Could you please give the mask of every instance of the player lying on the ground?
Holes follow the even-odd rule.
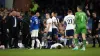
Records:
[[[50,49],[60,49],[64,47],[63,45],[59,43],[54,43],[56,44],[51,45]]]

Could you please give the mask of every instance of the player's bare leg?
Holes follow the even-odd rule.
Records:
[[[35,37],[32,37],[32,41],[31,48],[29,49],[34,49],[35,41]]]
[[[40,49],[42,48],[40,42],[41,41],[37,38],[36,40],[37,44],[37,48],[41,48]]]

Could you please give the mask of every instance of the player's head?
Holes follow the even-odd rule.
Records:
[[[55,17],[56,13],[54,12],[52,12],[51,15],[53,17]]]
[[[36,16],[39,17],[40,15],[40,13],[38,12],[36,12]]]
[[[49,19],[50,18],[50,14],[48,13],[46,13],[46,18]]]
[[[16,11],[12,11],[12,16],[16,16],[17,14],[17,12]]]
[[[57,49],[60,49],[63,48],[59,45],[58,44]]]
[[[78,12],[82,11],[82,6],[78,5],[80,6],[77,6],[77,10]]]
[[[68,15],[73,13],[72,12],[71,10],[68,10]]]
[[[96,16],[96,12],[93,12],[92,15],[95,19],[97,15]]]

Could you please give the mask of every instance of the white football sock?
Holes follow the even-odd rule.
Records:
[[[44,41],[42,41],[42,46],[44,46]]]
[[[35,40],[32,40],[32,46],[31,44],[32,48],[34,48],[35,42]]]
[[[37,47],[40,47],[40,43],[39,39],[36,39],[37,45]]]

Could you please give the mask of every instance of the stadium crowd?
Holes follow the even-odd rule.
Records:
[[[66,11],[66,15],[63,14],[65,13],[64,11],[62,16],[60,13],[60,16],[56,14],[58,14],[58,13],[54,11],[50,11],[48,8],[48,11],[43,11],[45,12],[40,13],[37,11],[38,12],[33,12],[27,11],[25,12],[13,9],[7,10],[9,9],[1,8],[0,9],[0,48],[4,47],[2,48],[4,49],[9,48],[13,49],[11,48],[29,48],[34,49],[33,45],[34,46],[36,47],[34,48],[49,48],[53,45],[53,46],[59,45],[58,46],[59,49],[61,44],[61,47],[65,46],[64,47],[68,46],[68,48],[74,47],[73,36],[74,36],[73,33],[71,30],[72,33],[68,32],[66,32],[66,23],[64,23],[64,18],[68,15],[70,14],[74,16],[76,14],[71,10]],[[87,28],[88,32],[86,37],[88,38],[87,42],[91,43],[92,42],[88,40],[92,40],[93,42],[93,47],[95,47],[96,42],[96,38],[97,40],[100,48],[100,40],[99,36],[100,32],[100,19],[97,14],[96,11],[93,11],[91,14],[90,11],[88,8],[88,6],[86,6],[85,10],[84,10],[87,15],[88,22],[87,24]],[[38,28],[36,25],[36,29],[38,29],[38,31],[33,31],[32,30],[31,28],[33,27],[34,29],[34,26],[32,26],[32,21],[33,21],[32,18],[36,18],[37,19],[39,24],[38,23]],[[67,35],[65,34],[72,34],[71,39],[70,37],[68,38],[64,37]],[[82,41],[81,36],[80,34],[79,40],[80,44]],[[37,32],[38,32],[38,34],[36,33]],[[67,27],[69,27],[68,25]],[[38,36],[36,36],[37,34]],[[52,44],[56,44],[54,45]]]

